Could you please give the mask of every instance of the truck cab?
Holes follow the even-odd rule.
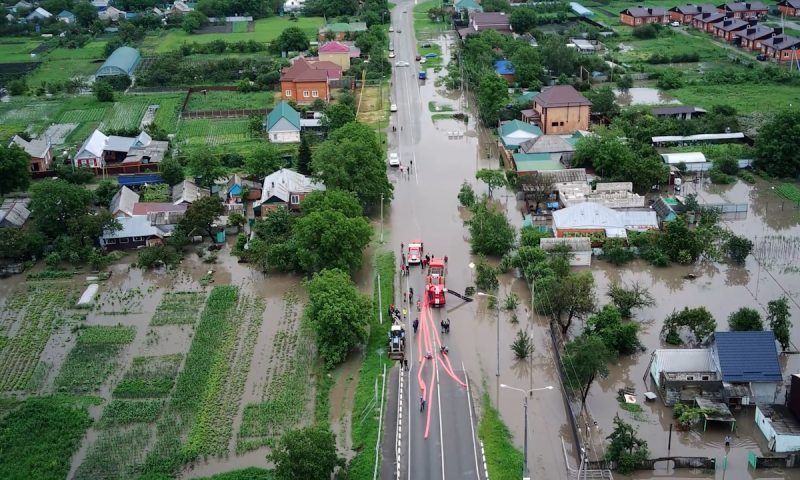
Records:
[[[443,258],[432,258],[429,265],[428,274],[426,281],[426,293],[428,296],[428,304],[434,307],[443,307],[446,303],[446,295],[447,291],[445,281],[445,263]]]
[[[407,257],[407,262],[410,264],[420,264],[423,251],[423,243],[419,239],[408,244]]]
[[[389,358],[394,359],[399,359],[403,356],[405,348],[405,331],[402,325],[395,324],[391,326],[388,341]]]

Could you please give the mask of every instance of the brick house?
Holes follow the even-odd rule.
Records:
[[[757,19],[766,17],[768,10],[764,4],[760,2],[730,2],[717,6],[718,11],[721,13],[732,13],[734,18],[739,18],[747,20],[752,19]]]
[[[652,23],[668,24],[670,21],[670,13],[665,9],[661,7],[643,7],[639,6],[628,8],[620,12],[620,23],[634,27]]]
[[[776,5],[778,9],[783,15],[790,16],[800,16],[800,0],[779,0]]]
[[[25,151],[30,158],[30,171],[36,172],[49,170],[52,160],[51,142],[47,139],[33,139],[28,141],[16,134],[11,140],[9,146],[16,145]]]
[[[509,16],[502,12],[488,12],[472,11],[469,15],[469,25],[458,30],[459,38],[464,38],[469,35],[478,33],[485,30],[494,30],[503,34],[512,34],[512,29]]]
[[[762,25],[754,25],[756,26],[751,26],[744,30],[739,31],[735,33],[735,42],[738,42],[739,47],[753,51],[760,51],[762,42],[763,41],[774,36],[782,33],[782,29],[769,27]]]
[[[755,26],[755,21],[752,25],[747,21],[737,18],[728,18],[714,24],[714,35],[731,43],[736,38],[735,34],[740,31],[746,30],[750,26]]]
[[[292,65],[283,69],[280,78],[282,99],[293,100],[298,103],[311,103],[318,98],[328,102],[330,99],[330,81],[341,80],[342,68],[331,61],[310,61],[302,57],[295,60]]]
[[[762,41],[761,46],[761,53],[767,57],[781,63],[794,61],[800,58],[800,53],[796,52],[800,49],[800,38],[790,36],[781,34],[769,38]]]
[[[718,12],[713,13],[703,13],[698,15],[693,18],[692,22],[692,26],[696,29],[704,31],[710,33],[714,33],[714,24],[724,19],[726,16]]]
[[[545,89],[533,99],[533,116],[531,123],[537,124],[546,135],[571,134],[579,130],[588,130],[592,103],[570,85],[559,85]]]
[[[669,9],[670,17],[670,21],[677,21],[683,24],[691,24],[695,16],[704,13],[712,13],[717,12],[717,8],[711,4],[704,4],[700,5],[692,4],[687,4],[685,5],[680,5]]]

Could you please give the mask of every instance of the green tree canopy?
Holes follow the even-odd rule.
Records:
[[[305,33],[299,27],[286,27],[281,33],[271,44],[273,51],[278,52],[299,51],[301,52],[307,50],[309,46],[309,41]]]
[[[92,193],[80,186],[69,183],[61,179],[43,181],[32,185],[30,210],[37,226],[42,233],[49,238],[55,238],[64,233],[65,227],[71,220],[76,219],[86,214],[93,199]]]
[[[298,148],[297,159],[297,165],[296,165],[298,173],[305,175],[311,175],[310,167],[311,168],[312,155],[309,137],[309,134],[301,134],[301,141]]]
[[[298,263],[304,271],[311,272],[327,268],[338,268],[349,271],[355,271],[361,267],[363,260],[363,251],[371,237],[372,229],[365,217],[360,216],[351,218],[339,211],[323,209],[304,214],[295,224],[293,237]]]
[[[666,343],[677,344],[683,343],[680,336],[680,329],[686,329],[692,335],[695,343],[701,343],[707,339],[716,329],[716,322],[710,312],[704,307],[699,307],[690,309],[686,307],[681,311],[672,313],[664,322],[663,329],[666,334]]]
[[[219,158],[208,151],[199,151],[189,160],[188,168],[190,172],[197,180],[199,186],[210,188],[216,180],[224,175],[225,171]]]
[[[614,358],[614,353],[610,351],[601,337],[591,334],[582,334],[565,345],[563,357],[564,370],[567,386],[578,394],[583,408],[592,384],[597,377],[606,377],[609,372],[607,363]]]
[[[335,441],[335,435],[324,426],[317,425],[298,430],[292,430],[283,434],[275,446],[268,455],[267,459],[275,464],[275,480],[329,480],[337,467],[344,467],[344,460],[338,457]]]
[[[284,167],[285,162],[281,157],[281,153],[275,145],[267,142],[259,145],[245,160],[244,170],[248,175],[261,181],[267,176]]]
[[[213,235],[212,225],[216,219],[226,211],[219,196],[214,195],[201,198],[190,204],[186,211],[185,215],[178,223],[180,230],[189,236],[201,234],[206,234],[211,238]]]
[[[800,127],[800,111],[798,107],[778,112],[772,119],[766,122],[759,128],[755,143],[756,151],[756,166],[765,170],[772,175],[780,177],[796,177],[800,172]]]
[[[788,349],[791,344],[791,340],[790,336],[792,324],[790,320],[790,312],[787,297],[783,296],[778,299],[769,302],[767,307],[768,313],[767,320],[776,338],[784,352]]]
[[[654,306],[656,301],[646,288],[635,282],[629,287],[614,281],[609,288],[608,295],[614,304],[618,308],[622,318],[631,318],[633,309]]]
[[[31,177],[30,170],[30,158],[27,153],[16,145],[8,146],[4,144],[0,144],[0,195],[4,195],[15,190],[23,190],[29,187]]]
[[[473,214],[468,222],[471,238],[472,253],[487,255],[501,256],[512,249],[515,239],[515,229],[510,224],[504,212],[496,208],[484,200],[473,207]]]
[[[488,196],[492,197],[494,189],[506,185],[506,176],[502,170],[494,169],[488,169],[484,168],[477,171],[475,177],[487,184],[489,189]]]
[[[486,126],[494,128],[498,125],[500,111],[509,103],[508,86],[506,80],[492,72],[487,74],[482,78],[478,87],[477,96],[478,110],[481,118]]]
[[[635,353],[640,345],[637,335],[638,331],[638,324],[631,322],[623,323],[620,311],[613,305],[605,305],[596,313],[588,318],[586,324],[586,329],[589,333],[598,335],[603,341],[610,351],[614,352],[619,355],[629,355]]]
[[[168,185],[173,186],[183,181],[185,177],[185,173],[180,161],[171,157],[166,157],[159,165],[160,174],[164,180]]]
[[[616,97],[613,91],[609,86],[599,88],[584,92],[584,96],[592,102],[591,112],[594,113],[606,116],[610,118],[617,116],[620,112],[620,108],[616,101]]]
[[[643,463],[649,458],[650,454],[646,441],[637,436],[637,429],[623,421],[619,416],[615,416],[614,421],[615,428],[611,434],[607,437],[610,441],[605,457],[606,460],[616,462],[618,471],[623,474],[627,475],[640,468]]]
[[[350,192],[334,189],[312,192],[305,196],[301,204],[301,210],[304,215],[320,211],[336,211],[341,213],[348,218],[357,218],[363,216],[363,208],[354,194]]]
[[[747,307],[743,307],[734,312],[729,316],[728,320],[731,331],[763,331],[763,324],[761,316],[757,310]]]
[[[324,116],[322,120],[323,125],[330,130],[335,130],[342,127],[347,124],[356,120],[355,113],[351,107],[347,105],[339,103],[331,104],[325,109]]]

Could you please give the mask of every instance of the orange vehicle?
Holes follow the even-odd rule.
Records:
[[[408,244],[407,256],[407,260],[408,264],[420,264],[424,248],[424,244],[419,240],[415,240]]]
[[[446,303],[446,298],[447,290],[445,280],[445,263],[443,258],[431,258],[429,265],[428,274],[426,280],[426,293],[428,297],[428,304],[434,307],[443,307]]]

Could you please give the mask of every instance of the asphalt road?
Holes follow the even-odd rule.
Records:
[[[477,421],[474,417],[473,400],[467,387],[468,380],[460,359],[462,352],[451,351],[447,359],[438,354],[429,359],[424,358],[427,351],[438,352],[441,344],[448,344],[447,336],[438,332],[439,322],[448,313],[442,308],[417,313],[415,304],[406,304],[409,341],[406,354],[412,371],[405,373],[401,442],[400,477],[410,479],[485,479],[477,434]],[[395,196],[392,208],[392,241],[396,244],[422,238],[427,248],[439,255],[456,255],[456,251],[468,251],[468,246],[461,235],[446,239],[436,237],[451,236],[445,230],[438,213],[457,211],[455,195],[437,194],[436,189],[442,185],[443,173],[452,171],[452,167],[444,164],[441,157],[445,152],[456,153],[442,148],[442,133],[431,128],[427,105],[419,89],[432,87],[418,80],[419,64],[415,61],[416,49],[413,21],[413,2],[400,2],[391,14],[395,32],[390,34],[396,56],[392,59],[393,71],[391,102],[397,104],[399,112],[392,114],[392,124],[398,128],[389,137],[389,151],[397,151],[404,166],[414,165],[409,175],[400,175],[395,171],[390,174],[395,184]],[[401,279],[399,292],[414,288],[415,302],[423,290],[425,280],[420,267],[412,267],[411,274]],[[414,335],[411,323],[415,317],[424,320],[427,328]],[[424,394],[427,404],[425,411],[420,411],[420,397]],[[397,61],[408,62],[409,67],[394,67]],[[396,420],[396,412],[389,412],[386,418]],[[384,458],[383,462],[394,462],[395,458]],[[473,171],[453,174],[474,175]],[[384,439],[394,444],[395,437]],[[456,178],[454,186],[461,182]]]

